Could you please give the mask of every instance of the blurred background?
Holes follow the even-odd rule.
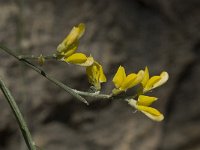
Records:
[[[79,51],[90,54],[103,65],[107,77],[110,82],[119,65],[123,65],[128,73],[136,72],[148,65],[151,75],[156,75],[165,70],[171,75],[168,83],[154,91],[153,95],[160,99],[154,105],[165,114],[165,120],[160,123],[153,122],[141,113],[135,113],[125,102],[115,101],[91,101],[90,105],[86,106],[75,99],[67,93],[2,51],[0,51],[0,75],[7,84],[20,107],[30,128],[32,134],[37,145],[46,150],[143,150],[200,150],[200,79],[200,0],[194,0],[81,0],[72,1],[66,0],[0,0],[0,41],[20,54],[32,54],[36,55],[53,53],[56,48],[73,26],[81,22],[86,24],[86,32],[81,41]],[[2,93],[0,93],[0,150],[23,150],[27,149],[15,119]],[[45,70],[52,76],[72,87],[81,90],[88,90],[89,85],[83,68],[53,61],[48,61],[44,66]],[[110,83],[106,83],[103,88],[103,92],[109,93],[114,86]]]

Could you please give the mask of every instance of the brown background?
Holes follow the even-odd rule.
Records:
[[[126,103],[118,101],[97,101],[91,102],[90,106],[86,106],[75,99],[68,94],[28,68],[22,65],[10,56],[0,50],[0,76],[4,79],[20,107],[27,121],[37,145],[46,150],[138,150],[200,150],[200,86],[199,82],[200,72],[200,0],[87,0],[76,0],[72,1],[62,0],[0,0],[0,42],[15,50],[20,54],[50,54],[55,51],[57,46],[74,25],[84,21],[87,27],[86,33],[81,41],[79,50],[88,54],[92,54],[104,67],[107,76],[110,81],[114,73],[120,64],[124,66],[130,74],[131,70],[135,72],[147,65],[153,75],[158,74],[163,70],[169,71],[170,79],[168,83],[160,89],[156,89],[153,94],[160,98],[155,106],[165,114],[165,120],[160,123],[155,123],[140,113],[134,113]],[[26,146],[22,138],[18,126],[1,92],[0,97],[0,150],[27,150]],[[52,76],[74,88],[87,91],[89,85],[83,68],[52,61],[45,64],[44,69]],[[112,88],[112,84],[107,83],[103,89],[108,93]]]

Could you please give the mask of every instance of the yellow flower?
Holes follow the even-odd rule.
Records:
[[[152,97],[143,95],[141,95],[139,96],[137,101],[133,99],[131,99],[127,100],[129,104],[130,105],[139,111],[140,111],[146,115],[146,116],[155,121],[162,121],[164,118],[163,114],[158,111],[157,109],[150,107],[149,107],[153,102],[157,100],[157,98],[156,97]]]
[[[144,93],[149,91],[162,85],[166,82],[167,82],[167,81],[169,77],[168,73],[164,71],[159,75],[161,76],[154,76],[150,78],[149,77],[149,72],[147,67],[146,66],[144,73],[144,77],[141,83],[142,83],[143,89],[143,91]]]
[[[117,71],[115,75],[112,80],[115,86],[115,87],[112,92],[113,92],[114,95],[116,95],[131,88],[135,86],[141,82],[143,78],[144,72],[145,71],[141,70],[136,74],[134,73],[129,74],[128,76],[126,75],[124,67],[120,66]]]
[[[90,66],[86,67],[86,71],[88,78],[89,82],[93,85],[94,85],[97,90],[100,90],[101,88],[101,83],[106,82],[107,80],[103,71],[103,68],[102,67],[98,62],[94,61],[94,63]]]
[[[73,27],[73,29],[71,31],[63,41],[63,42],[58,45],[57,50],[57,56],[61,61],[65,61],[65,62],[74,64],[82,66],[91,66],[94,62],[94,60],[92,56],[87,57],[85,54],[81,53],[76,53],[77,48],[78,50],[79,39],[81,38],[85,31],[85,25],[82,23],[81,23],[77,26]]]
[[[73,27],[71,31],[63,41],[63,42],[58,45],[57,50],[60,55],[65,55],[63,56],[67,57],[73,54],[77,50],[78,46],[79,40],[83,35],[85,31],[85,25],[82,23],[81,23],[77,26]]]

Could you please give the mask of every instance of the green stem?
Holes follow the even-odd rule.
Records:
[[[82,96],[91,97],[98,99],[109,99],[113,96],[111,95],[103,94],[99,94],[99,92],[91,93],[89,92],[79,91],[75,89],[73,89],[73,91]]]
[[[75,97],[79,100],[83,102],[88,105],[88,103],[85,98],[84,98],[78,94],[74,92],[71,88],[64,84],[58,81],[52,77],[51,77],[47,74],[40,68],[36,66],[27,60],[22,58],[19,58],[17,54],[16,54],[6,47],[1,45],[0,44],[0,48],[3,50],[7,53],[14,57],[25,64],[26,65],[37,72],[38,73],[47,79],[52,82],[56,85],[63,89],[70,94]]]
[[[19,55],[18,58],[21,59],[29,59],[38,60],[38,57],[40,56],[30,55]],[[43,56],[45,60],[56,60],[57,58],[55,54],[50,55],[44,56]]]
[[[36,66],[24,58],[22,57],[20,57],[9,49],[7,47],[0,45],[0,49],[2,49],[4,51],[17,59],[28,66],[29,67],[37,72],[41,75],[49,80],[69,93],[73,96],[77,98],[79,100],[87,104],[89,103],[81,96],[92,97],[98,99],[109,99],[113,96],[111,95],[102,94],[96,93],[92,93],[81,91],[76,90],[71,88],[55,79],[52,77],[51,77],[47,74],[40,68]]]
[[[34,141],[32,139],[30,132],[24,119],[16,103],[9,90],[5,85],[3,81],[0,78],[0,87],[4,95],[12,110],[15,116],[21,131],[24,138],[27,146],[29,149],[30,150],[36,150],[36,147]]]

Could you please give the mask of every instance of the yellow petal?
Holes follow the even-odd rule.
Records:
[[[154,84],[152,88],[155,88],[160,86],[167,82],[167,81],[169,77],[168,73],[166,72],[162,72],[160,76],[161,78],[159,81]]]
[[[137,109],[146,115],[146,116],[155,121],[162,121],[164,118],[163,114],[158,111],[157,109],[150,107],[137,105]]]
[[[72,44],[81,38],[85,31],[85,25],[82,23],[81,23],[77,26],[73,27],[71,31],[68,35],[64,40],[63,42],[64,42],[66,46],[68,46]]]
[[[91,66],[87,67],[86,68],[86,72],[90,83],[94,85],[98,91],[101,87],[100,84],[100,83],[105,82],[106,82],[106,78],[104,74],[102,66],[97,62],[95,61]]]
[[[98,79],[100,83],[105,82],[107,81],[106,77],[104,73],[102,65],[101,65],[97,62],[95,60],[94,64],[97,68],[98,72]]]
[[[144,75],[143,79],[141,83],[142,83],[143,87],[145,87],[145,84],[146,86],[148,79],[149,81],[149,72],[147,67],[145,67]]]
[[[152,97],[143,95],[140,95],[138,98],[137,105],[149,106],[150,105],[155,101],[158,99],[156,97]]]
[[[103,68],[99,63],[100,68],[99,73],[100,73],[99,80],[101,83],[104,82],[108,81],[107,80],[103,70]]]
[[[71,45],[64,51],[63,50],[61,54],[65,56],[63,57],[68,57],[73,54],[75,53],[78,48],[78,42],[75,42],[75,43]]]
[[[120,89],[122,89],[126,91],[128,89],[132,87],[132,83],[133,85],[135,78],[136,80],[137,75],[133,73],[132,73],[128,75],[125,79],[120,87]]]
[[[88,77],[89,82],[94,85],[94,84],[99,83],[98,80],[99,77],[98,70],[97,66],[94,64],[92,66],[86,67],[86,73]]]
[[[113,76],[113,80],[112,80],[115,85],[116,88],[119,88],[125,79],[126,77],[126,75],[124,67],[120,66],[119,67],[114,77]]]
[[[65,51],[66,47],[64,43],[63,42],[61,43],[57,46],[57,50],[60,54],[64,49]]]
[[[92,56],[87,57],[87,60],[83,63],[78,64],[78,65],[83,66],[85,67],[90,66],[94,63],[94,60]]]
[[[79,64],[84,63],[87,59],[86,55],[82,53],[76,53],[74,54],[70,55],[72,56],[67,57],[63,60],[65,60],[65,62],[76,64]]]
[[[78,39],[80,39],[83,35],[85,32],[85,24],[84,23],[80,23],[78,26],[79,30],[79,34]]]
[[[69,46],[65,46],[65,44],[63,43],[59,44],[57,48],[58,54],[64,56],[64,57],[68,57],[74,53],[75,53],[75,52],[78,48],[79,42],[77,41],[78,42],[74,42],[73,44]]]
[[[150,78],[146,84],[144,90],[144,92],[146,92],[152,89],[155,83],[156,83],[162,78],[159,76],[154,76]]]
[[[131,84],[129,88],[133,87],[140,83],[141,83],[142,79],[143,81],[144,75],[144,71],[142,70],[140,70],[137,75],[135,79]]]

